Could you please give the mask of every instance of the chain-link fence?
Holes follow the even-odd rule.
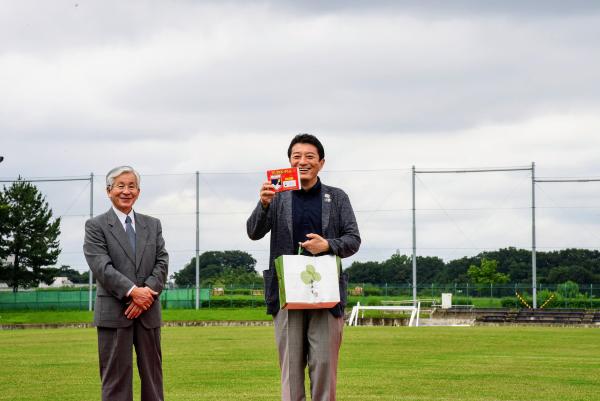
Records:
[[[529,284],[474,285],[468,284],[450,284],[444,285],[427,284],[418,286],[417,294],[420,299],[428,299],[441,300],[441,294],[450,293],[453,297],[453,304],[457,306],[526,308],[531,306],[531,297]],[[0,310],[87,310],[89,295],[87,288],[74,288],[67,290],[37,290],[13,292],[7,291],[0,292]],[[600,284],[589,284],[570,287],[563,285],[539,285],[538,290],[539,306],[558,308],[600,308]],[[262,287],[256,286],[228,286],[205,288],[200,289],[200,308],[251,308],[264,306],[264,293]],[[408,284],[393,284],[385,283],[378,285],[359,283],[350,283],[348,290],[349,306],[359,302],[364,305],[377,305],[392,301],[412,300],[412,286]],[[165,289],[161,295],[160,301],[164,309],[194,309],[196,292],[193,287]]]
[[[415,184],[418,195],[416,207],[418,256],[436,256],[449,261],[486,251],[508,248],[531,249],[531,178],[529,172],[499,172],[484,176],[419,175]],[[211,171],[175,174],[170,173],[146,174],[142,176],[143,194],[136,204],[136,209],[161,219],[170,259],[169,274],[179,271],[196,255],[196,221],[198,221],[199,253],[214,250],[238,250],[248,252],[256,259],[256,270],[261,271],[269,265],[269,235],[258,241],[249,241],[244,223],[258,200],[257,188],[266,179],[264,170],[252,171]],[[411,173],[409,168],[392,169],[323,171],[320,175],[325,183],[343,188],[351,199],[363,240],[359,253],[343,261],[345,268],[354,262],[385,261],[395,254],[408,255],[412,254],[412,232]],[[597,190],[579,186],[577,192],[561,190],[561,186],[544,186],[536,202],[539,218],[537,229],[537,252],[569,248],[598,249],[597,210]],[[110,207],[104,188],[104,175],[100,174],[83,181],[60,181],[60,176],[36,183],[61,221],[61,254],[56,266],[66,265],[82,273],[89,270],[82,251],[85,221],[91,213],[98,215]],[[532,291],[524,285],[477,287],[462,285],[441,286],[421,283],[417,274],[418,296],[439,297],[442,292],[452,292],[455,297],[496,299],[515,296],[515,290],[526,295]],[[31,299],[23,300],[18,296],[13,300],[0,303],[24,305],[67,305],[73,309],[86,302],[85,296],[66,295],[47,300],[45,296],[30,294]],[[410,286],[382,285],[371,295],[386,296],[409,296]],[[171,304],[184,308],[195,295],[178,295]],[[581,294],[593,294],[594,286],[581,286]],[[223,297],[201,299],[203,306]],[[561,217],[570,223],[565,227],[555,224]],[[244,302],[235,298],[228,298],[231,306]],[[541,306],[545,300],[542,293],[536,305]],[[262,302],[258,295],[251,299],[254,304]],[[265,166],[277,166],[280,162],[265,162]],[[426,282],[434,278],[421,275]],[[541,284],[537,291],[546,290]]]

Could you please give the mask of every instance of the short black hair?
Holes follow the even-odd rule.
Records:
[[[291,154],[292,148],[295,144],[300,143],[304,143],[313,145],[317,148],[319,156],[319,160],[324,159],[325,154],[323,145],[321,143],[315,136],[307,133],[302,133],[295,136],[292,140],[288,148],[288,159],[291,159]]]

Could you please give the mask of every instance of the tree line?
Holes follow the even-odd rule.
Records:
[[[470,267],[475,266],[483,270],[488,269],[487,274],[495,277],[495,282],[531,283],[532,265],[530,250],[509,247],[493,251],[485,251],[471,257],[465,257],[445,262],[440,257],[424,256],[417,256],[417,275],[419,283],[451,284],[456,283],[476,283],[478,271],[474,270],[469,274]],[[600,283],[600,252],[596,250],[578,249],[566,249],[546,252],[536,252],[537,279],[540,284],[556,284],[572,281],[579,284],[593,284]],[[406,255],[394,254],[387,260],[380,262],[353,262],[346,270],[352,283],[389,284],[412,284],[412,258]],[[495,261],[495,266],[490,266],[484,261]]]
[[[233,250],[229,251],[207,251],[199,255],[198,261],[199,269],[199,275],[202,286],[221,286],[230,285],[247,286],[251,285],[258,286],[262,286],[262,278],[255,269],[256,261],[249,253],[238,250]],[[174,280],[176,285],[182,287],[191,286],[195,286],[196,280],[196,259],[194,256],[183,268],[171,276]]]
[[[510,247],[492,251],[483,252],[471,257],[465,257],[445,262],[441,258],[432,256],[417,256],[418,282],[430,284],[472,284],[531,283],[531,251]],[[600,283],[600,252],[596,250],[578,249],[566,249],[556,251],[536,252],[538,282],[542,284],[558,284],[570,281],[583,285]],[[243,251],[208,251],[199,256],[199,268],[202,285],[259,285],[263,282],[255,269],[256,261],[251,255]],[[354,262],[345,269],[352,283],[386,284],[397,285],[412,285],[412,259],[408,255],[394,254],[385,261]],[[195,257],[180,270],[172,275],[177,286],[195,286]]]

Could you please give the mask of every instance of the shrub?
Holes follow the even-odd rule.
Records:
[[[381,288],[369,285],[365,285],[363,288],[363,294],[366,296],[378,296],[382,295],[382,291]]]
[[[572,281],[567,281],[557,286],[557,293],[566,298],[577,298],[580,294],[579,289],[579,285],[576,283]]]

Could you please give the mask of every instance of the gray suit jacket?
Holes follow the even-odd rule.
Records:
[[[96,300],[94,318],[94,325],[101,327],[126,327],[132,324],[133,320],[127,319],[124,313],[128,303],[127,293],[133,285],[149,287],[161,294],[167,278],[168,264],[168,255],[165,248],[160,221],[155,218],[141,214],[135,213],[136,247],[135,256],[121,223],[112,208],[107,212],[88,220],[85,225],[84,253],[88,264],[96,280]],[[137,317],[146,328],[155,328],[161,326],[161,302],[157,299],[149,309]]]
[[[263,238],[270,230],[271,234],[270,245],[269,270],[265,270],[263,274],[265,282],[265,298],[268,313],[275,314],[279,311],[279,289],[273,261],[279,256],[297,254],[297,244],[293,244],[292,209],[292,195],[291,191],[276,194],[268,208],[264,210],[260,201],[247,221],[247,232],[250,239],[255,240]],[[361,241],[355,216],[347,194],[341,189],[328,186],[322,184],[321,190],[322,208],[322,225],[323,237],[327,239],[330,247],[330,253],[344,258],[352,255],[358,251]],[[330,311],[336,316],[342,316],[346,301],[347,277],[344,273],[340,278],[340,292],[341,302]]]

